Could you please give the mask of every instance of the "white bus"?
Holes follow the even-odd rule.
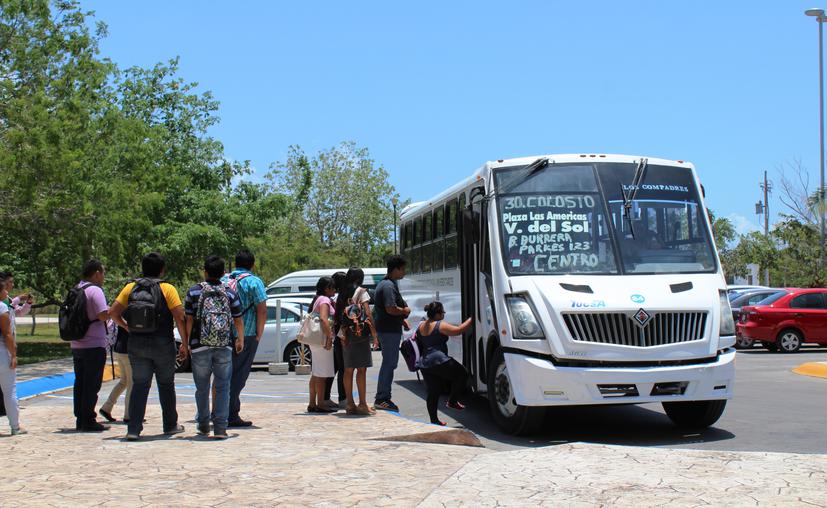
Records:
[[[409,261],[408,274],[399,287],[413,310],[412,323],[420,320],[426,302],[436,299],[446,305],[446,319],[456,323],[473,316],[473,328],[460,340],[451,340],[450,353],[464,364],[470,375],[470,389],[487,397],[495,421],[505,432],[522,434],[538,430],[547,406],[660,402],[675,425],[703,429],[718,420],[734,390],[734,326],[700,185],[692,163],[621,155],[571,154],[520,158],[486,163],[470,177],[426,201],[408,206],[401,214],[401,251]]]

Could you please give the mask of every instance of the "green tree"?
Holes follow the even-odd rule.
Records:
[[[303,239],[302,229],[306,227],[318,240],[317,248],[341,258],[348,264],[367,266],[382,264],[384,257],[393,251],[393,199],[399,196],[388,180],[388,172],[371,158],[367,148],[360,148],[353,142],[345,142],[335,147],[321,151],[310,159],[299,146],[291,146],[286,161],[273,164],[269,177],[275,189],[289,197],[303,221],[291,222],[286,231]]]
[[[789,217],[774,226],[772,234],[781,245],[772,274],[777,285],[797,287],[822,287],[824,283],[824,270],[819,268],[819,232],[816,225],[806,224]]]
[[[746,264],[742,258],[736,255],[733,248],[734,243],[738,236],[732,223],[728,218],[722,217],[716,217],[712,210],[707,210],[712,228],[713,237],[725,275],[729,277],[734,276],[744,276],[746,273]]]
[[[106,197],[97,193],[101,185],[95,177],[107,163],[108,148],[120,132],[120,117],[111,107],[114,97],[109,81],[114,68],[109,62],[96,58],[98,40],[106,31],[101,24],[93,34],[75,2],[55,2],[55,11],[44,1],[5,1],[0,4],[0,168],[0,186],[6,191],[0,203],[0,220],[4,224],[0,238],[3,244],[3,264],[22,274],[25,283],[53,299],[61,293],[67,281],[76,278],[81,260],[100,253],[101,247],[109,244],[111,237],[103,226],[101,205]]]
[[[267,185],[242,181],[250,172],[249,163],[227,160],[221,143],[208,135],[208,129],[218,121],[218,104],[209,92],[198,93],[196,83],[187,83],[178,76],[177,59],[145,69],[136,68],[120,71],[113,63],[100,57],[98,45],[107,28],[98,22],[93,33],[89,27],[90,16],[75,1],[0,0],[0,168],[0,184],[6,192],[0,203],[0,244],[0,265],[14,269],[23,283],[53,302],[59,300],[68,286],[76,282],[82,262],[94,255],[108,266],[112,286],[138,271],[141,254],[156,249],[168,257],[171,281],[183,282],[199,277],[201,259],[208,254],[231,255],[247,238],[264,234],[286,211],[286,200]]]

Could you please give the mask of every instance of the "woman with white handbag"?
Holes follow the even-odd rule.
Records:
[[[335,313],[335,309],[331,298],[335,293],[335,287],[331,277],[323,276],[318,281],[316,285],[316,295],[311,305],[311,313],[302,326],[300,341],[308,345],[311,350],[311,377],[309,383],[309,403],[307,411],[311,413],[330,413],[338,411],[324,404],[326,380],[334,376],[333,335],[331,321]]]

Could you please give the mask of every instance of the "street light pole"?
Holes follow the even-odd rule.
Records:
[[[393,221],[394,243],[394,254],[398,254],[398,248],[397,225],[397,208],[398,200],[395,196],[393,199],[392,197],[393,213]]]
[[[824,104],[823,81],[823,23],[825,18],[823,9],[813,8],[805,11],[805,14],[816,18],[818,22],[819,34],[819,102],[820,124],[820,185],[817,204],[819,216],[820,238],[819,261],[819,272],[823,269],[824,265],[825,235],[825,219],[824,208],[825,186],[825,165],[824,142]]]

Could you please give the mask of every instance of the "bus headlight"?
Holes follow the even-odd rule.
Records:
[[[513,332],[513,339],[543,339],[544,335],[536,315],[526,296],[522,295],[512,295],[506,297],[507,306],[509,311]]]
[[[720,312],[719,349],[730,347],[734,344],[735,326],[732,315],[731,307],[725,290],[719,290],[720,302]]]

